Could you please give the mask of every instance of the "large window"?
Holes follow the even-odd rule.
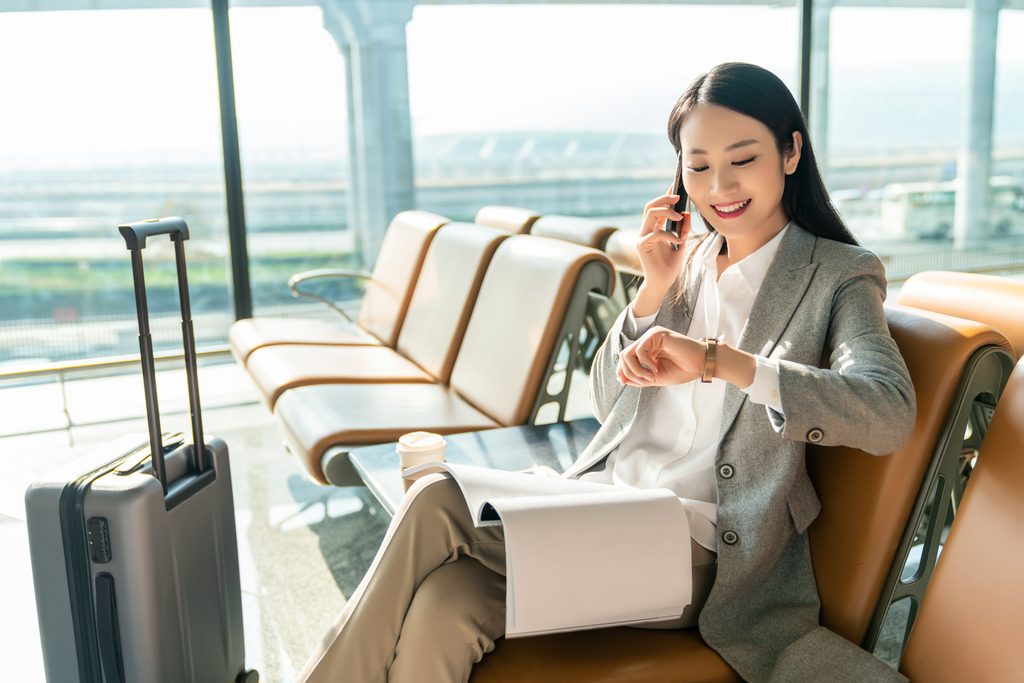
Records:
[[[232,316],[227,268],[225,203],[213,36],[209,9],[0,13],[0,177],[0,367],[139,352],[130,260],[116,225],[155,216],[181,215],[191,229],[188,256],[193,315],[198,344],[223,343]],[[172,248],[158,239],[146,253],[154,340],[158,350],[181,344]]]
[[[928,268],[1016,273],[1024,263],[1024,116],[1024,46],[1012,38],[1024,31],[1024,11],[999,11],[994,88],[978,87],[971,95],[971,15],[968,9],[905,9],[839,7],[830,9],[828,35],[815,37],[816,47],[828,50],[828,70],[814,74],[818,93],[827,84],[827,101],[811,112],[827,112],[827,184],[838,206],[857,235],[884,259],[893,288],[914,273]],[[984,147],[978,147],[978,133],[990,140],[989,185],[982,211],[967,211],[963,238],[957,238],[957,203],[965,201],[964,186],[969,164],[985,162]],[[992,121],[977,128],[973,143],[966,134],[965,123],[969,105],[993,105]],[[870,35],[872,48],[865,50],[864,37]]]
[[[723,61],[749,61],[769,68],[794,89],[797,82],[797,13],[794,5],[773,7],[673,5],[561,5],[417,6],[408,28],[410,99],[414,132],[418,207],[462,220],[471,220],[476,210],[487,204],[512,204],[548,213],[618,217],[624,225],[634,224],[645,203],[668,188],[674,168],[674,154],[665,134],[670,108],[696,75]],[[728,42],[712,27],[730,27]]]
[[[255,315],[331,315],[326,307],[292,298],[286,284],[290,274],[321,267],[359,268],[354,232],[348,225],[348,141],[345,63],[335,40],[324,28],[320,7],[283,7],[279,8],[238,8],[230,11],[232,54],[245,197],[246,225],[253,302]],[[338,300],[358,298],[359,281],[343,280],[330,294]]]

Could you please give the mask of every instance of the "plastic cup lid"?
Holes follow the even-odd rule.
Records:
[[[433,451],[446,446],[446,442],[442,436],[434,433],[420,431],[406,434],[400,437],[397,450],[408,453],[415,453]]]

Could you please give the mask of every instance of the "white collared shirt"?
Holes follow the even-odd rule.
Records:
[[[651,406],[608,457],[603,470],[582,475],[582,480],[641,488],[668,488],[676,493],[686,508],[691,537],[704,547],[717,552],[717,488],[715,468],[727,382],[716,378],[710,383],[695,381],[680,385],[661,387]],[[725,239],[717,233],[703,259],[704,273],[687,336],[694,339],[715,338],[736,348],[763,280],[789,225],[752,255],[726,268],[718,278],[717,259]],[[753,383],[743,390],[752,402],[768,406],[783,413],[779,395],[779,367],[776,361],[758,356]],[[652,325],[657,314],[634,319],[631,305],[626,314],[623,334],[635,340]]]

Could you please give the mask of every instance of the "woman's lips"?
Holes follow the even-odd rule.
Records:
[[[714,210],[718,217],[725,219],[735,218],[743,214],[748,209],[752,202],[751,198],[743,207],[737,210],[729,212],[723,212],[713,205],[712,208]]]

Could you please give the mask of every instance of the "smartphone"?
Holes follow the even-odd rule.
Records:
[[[681,214],[686,210],[688,202],[688,198],[682,182],[682,171],[681,150],[677,158],[677,165],[673,184],[669,194],[674,195],[678,193],[679,199],[672,207],[675,211]],[[678,237],[681,233],[680,221],[676,221],[670,219],[665,222],[664,229],[674,234]],[[679,245],[673,243],[671,247],[674,251],[679,249]]]

